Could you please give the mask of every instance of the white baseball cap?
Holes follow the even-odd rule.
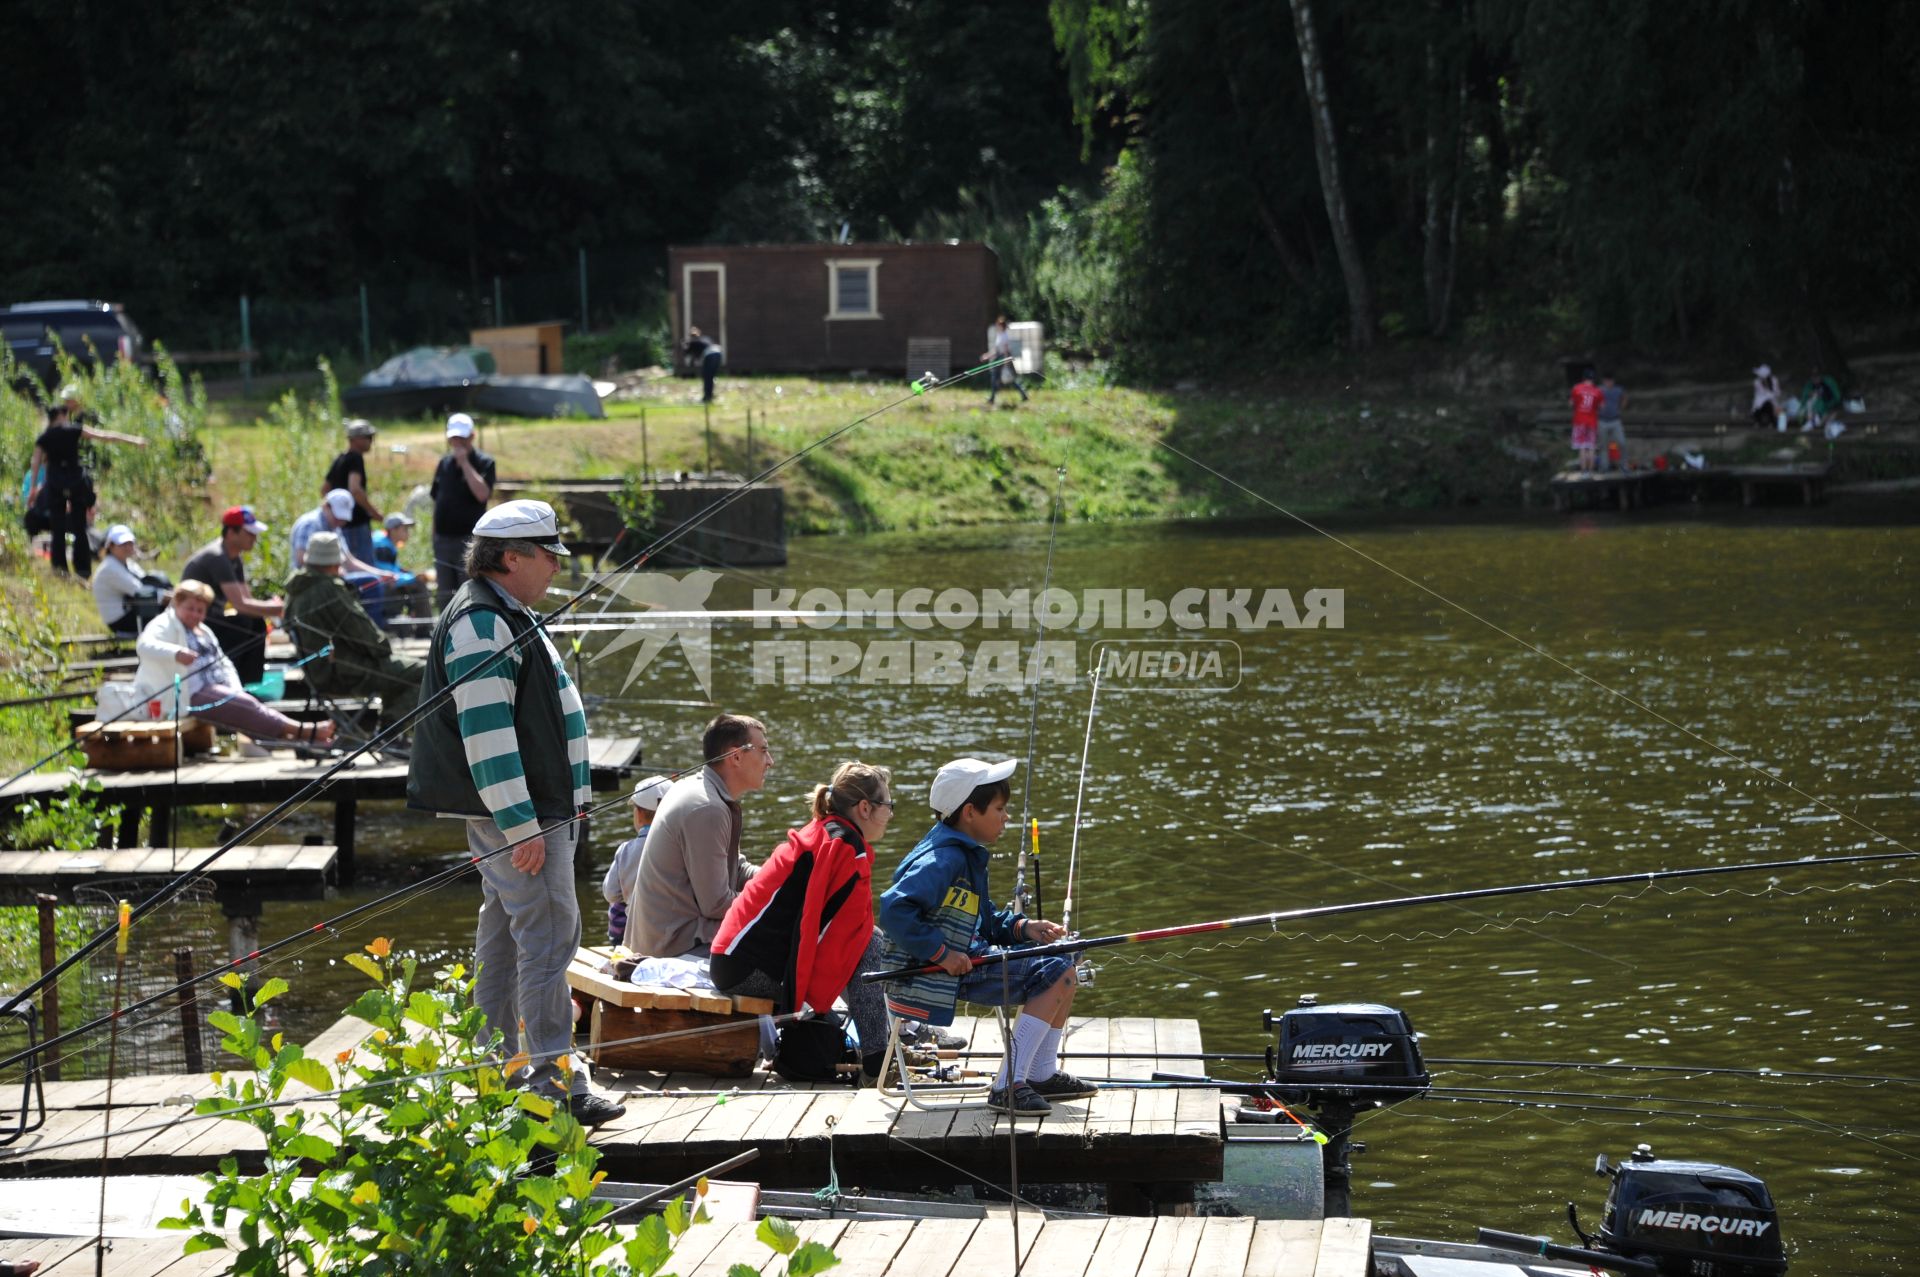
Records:
[[[336,488],[327,493],[324,500],[326,505],[336,520],[345,521],[351,518],[355,505],[353,494],[346,489]]]
[[[992,763],[969,757],[955,760],[940,768],[930,789],[930,804],[937,816],[943,819],[957,811],[978,787],[1008,779],[1018,766],[1018,758]]]
[[[552,507],[545,502],[529,499],[518,499],[500,504],[487,511],[474,526],[473,536],[528,541],[559,555],[570,556],[571,552],[559,539],[556,515]]]
[[[133,543],[137,541],[136,534],[125,524],[114,524],[108,530],[106,536],[106,543],[111,546]]]
[[[633,806],[650,811],[658,810],[673,782],[665,775],[654,775],[641,780],[634,789],[631,796]]]
[[[446,426],[446,436],[450,438],[456,437],[467,438],[472,438],[476,429],[472,417],[465,413],[455,413],[449,416]]]

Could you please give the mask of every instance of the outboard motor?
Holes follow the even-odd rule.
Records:
[[[1270,1010],[1263,1013],[1263,1029],[1276,1032],[1276,1042],[1265,1051],[1268,1078],[1282,1099],[1311,1111],[1327,1141],[1323,1148],[1327,1216],[1344,1216],[1350,1212],[1351,1155],[1365,1151],[1365,1145],[1349,1140],[1355,1115],[1427,1093],[1431,1083],[1409,1018],[1397,1009],[1373,1003],[1340,1003],[1321,1006],[1311,993],[1276,1019]]]
[[[1500,1249],[1579,1262],[1645,1277],[1777,1277],[1788,1271],[1777,1213],[1764,1182],[1744,1171],[1712,1163],[1660,1160],[1642,1143],[1624,1166],[1612,1166],[1603,1153],[1596,1160],[1595,1173],[1613,1178],[1599,1234],[1590,1237],[1581,1227],[1574,1206],[1568,1205],[1569,1220],[1583,1247],[1558,1246],[1547,1239],[1481,1229],[1480,1242]]]

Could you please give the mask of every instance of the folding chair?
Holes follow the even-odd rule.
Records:
[[[882,1094],[920,1110],[953,1112],[986,1108],[990,1083],[959,1085],[942,1084],[939,1094],[948,1102],[937,1102],[916,1096],[902,1036],[902,1026],[910,1018],[901,1016],[890,1005],[886,1011],[889,1025],[888,1039],[880,1067],[878,1088]],[[1012,1039],[1007,1010],[1003,1007],[996,1009],[1002,1035],[1003,1059],[1011,1054]],[[898,1087],[889,1085],[889,1068],[897,1063]]]

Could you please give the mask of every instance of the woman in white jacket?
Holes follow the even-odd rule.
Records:
[[[304,724],[282,715],[243,690],[239,675],[204,622],[213,595],[211,586],[188,580],[175,587],[172,606],[147,625],[136,642],[140,661],[134,685],[135,702],[159,698],[168,717],[191,716],[239,731],[258,739],[299,740],[324,745],[332,742],[333,723]],[[175,714],[175,677],[180,677],[180,713]]]

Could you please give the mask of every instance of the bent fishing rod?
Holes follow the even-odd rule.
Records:
[[[1035,679],[1030,707],[1021,817],[1019,823],[1021,841],[1016,863],[1013,899],[1015,909],[1025,910],[1028,898],[1027,884],[1030,845],[1034,878],[1034,912],[1039,913],[1039,859],[1037,823],[1032,816],[1032,792],[1041,683]],[[1039,597],[1043,600],[1050,591],[1058,527],[1062,510],[1067,468],[1063,465],[1056,468],[1056,488],[1051,505],[1048,542]],[[1029,656],[1029,661],[1038,653],[1043,631],[1036,625],[1033,651]]]
[[[1184,925],[1087,938],[1072,938],[1024,948],[994,950],[971,957],[973,968],[1020,959],[1080,953],[1092,949],[1158,941],[1199,934],[1300,921],[1437,904],[1569,890],[1628,885],[1738,873],[1793,870],[1835,865],[1920,859],[1920,852],[1901,851],[1651,871],[1586,879],[1559,880],[1397,897],[1379,900],[1306,907]],[[885,971],[863,973],[857,978],[866,983],[900,980],[943,971],[937,964],[922,964]]]
[[[905,402],[1005,362],[1004,358],[968,369],[942,380],[928,376],[914,382],[910,393],[882,405],[789,454],[641,548],[631,559],[595,574],[575,594],[549,613],[535,616],[533,625],[504,648],[501,657],[531,643],[552,620],[563,616],[617,576],[634,569],[743,497],[754,487],[841,436]],[[419,703],[412,711],[345,755],[299,791],[285,799],[135,906],[129,922],[137,922],[165,904],[228,851],[276,825],[283,816],[317,796],[360,757],[390,742],[426,714],[435,710],[461,685],[496,668],[499,656],[452,680],[433,697]],[[105,927],[0,1006],[0,1014],[9,1013],[116,937],[117,926]]]

